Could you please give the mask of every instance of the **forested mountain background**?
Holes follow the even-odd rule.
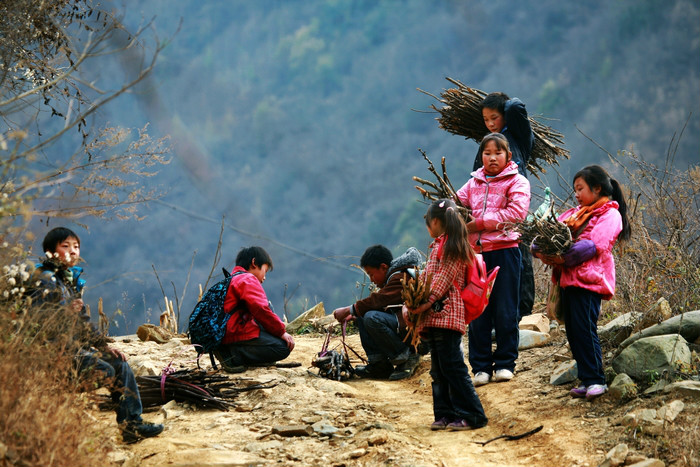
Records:
[[[355,265],[367,245],[384,243],[397,255],[414,245],[426,253],[429,240],[422,217],[426,208],[420,201],[411,176],[430,178],[420,147],[437,163],[445,155],[451,180],[458,186],[467,181],[477,144],[439,129],[429,106],[438,102],[416,88],[438,95],[450,86],[447,76],[486,92],[501,91],[524,100],[531,115],[547,117],[543,122],[564,134],[571,158],[538,180],[530,176],[535,193],[544,185],[559,186],[557,171],[568,181],[577,169],[592,162],[610,166],[606,153],[632,149],[646,160],[663,166],[671,143],[685,127],[673,164],[682,169],[698,162],[700,125],[700,1],[692,0],[474,1],[366,1],[344,0],[290,1],[237,1],[151,0],[123,2],[125,24],[134,28],[151,20],[161,39],[169,41],[152,76],[131,94],[112,102],[98,115],[98,124],[139,128],[147,124],[151,136],[171,135],[173,161],[148,182],[164,196],[140,209],[141,221],[87,219],[67,224],[81,235],[88,287],[85,300],[95,308],[98,297],[104,297],[105,313],[115,315],[114,334],[130,333],[145,320],[156,322],[164,303],[154,267],[168,296],[180,298],[182,328],[213,265],[223,216],[222,255],[213,280],[219,280],[221,265],[230,269],[239,247],[256,244],[269,250],[275,265],[264,286],[279,315],[286,297],[289,320],[321,300],[328,310],[351,303],[362,292],[355,285],[365,279]],[[119,62],[110,62],[94,73],[127,74],[138,56]],[[46,228],[46,218],[32,226],[40,240]],[[621,170],[610,167],[616,177],[625,177]]]

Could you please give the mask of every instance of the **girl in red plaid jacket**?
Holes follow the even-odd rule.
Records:
[[[461,343],[467,327],[466,314],[460,292],[465,284],[465,274],[474,257],[474,252],[469,243],[466,226],[453,200],[436,200],[431,204],[425,217],[428,233],[434,238],[426,266],[421,275],[421,280],[425,281],[426,277],[432,276],[431,291],[428,302],[414,309],[403,308],[405,318],[409,313],[426,314],[416,332],[420,333],[422,341],[428,344],[431,354],[431,369],[434,419],[430,429],[465,430],[483,427],[488,421],[469,375],[469,370],[464,360]]]

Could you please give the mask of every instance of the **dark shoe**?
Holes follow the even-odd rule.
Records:
[[[420,362],[420,356],[417,354],[411,354],[406,362],[397,366],[394,370],[389,377],[389,380],[395,381],[411,377],[415,371]]]
[[[400,365],[404,363],[413,355],[410,351],[408,347],[389,361],[393,365]]]
[[[163,431],[164,427],[162,424],[155,424],[143,421],[133,421],[122,424],[122,438],[125,443],[129,444],[137,442],[145,438],[153,437],[158,435]]]
[[[355,367],[355,375],[361,378],[386,379],[392,374],[394,367],[387,361],[383,361],[381,362],[372,362],[366,365],[359,365]]]
[[[232,360],[227,360],[223,357],[221,353],[217,351],[213,351],[214,355],[219,362],[223,370],[228,373],[233,373],[233,374],[245,372],[248,368],[244,365],[239,365],[233,364]]]
[[[475,426],[471,425],[465,419],[461,419],[455,421],[448,424],[446,428],[449,431],[459,431],[476,429],[485,426],[485,422],[483,425]]]
[[[436,420],[430,425],[430,429],[433,431],[443,430],[446,429],[450,422],[450,421],[451,420],[446,417],[439,418],[441,419]]]

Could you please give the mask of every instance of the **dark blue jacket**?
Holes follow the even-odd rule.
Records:
[[[505,126],[501,132],[507,138],[512,155],[512,159],[518,166],[518,170],[522,175],[527,177],[525,170],[530,159],[534,143],[534,134],[532,131],[525,104],[518,98],[511,98],[506,102],[504,112]],[[475,158],[473,172],[482,167],[483,163],[478,156]]]

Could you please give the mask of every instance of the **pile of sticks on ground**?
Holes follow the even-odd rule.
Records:
[[[438,173],[432,162],[423,150],[419,150],[429,165],[428,169],[436,178],[437,182],[432,182],[416,176],[412,177],[414,181],[421,183],[424,187],[416,186],[416,189],[420,192],[424,199],[434,200],[441,199],[451,199],[457,204],[458,210],[467,223],[469,212],[462,204],[456,195],[456,191],[447,175],[445,157],[442,158],[441,163],[442,174]]]
[[[437,119],[441,128],[451,133],[472,139],[479,143],[489,132],[484,123],[482,114],[479,105],[487,93],[467,86],[458,81],[448,77],[447,80],[458,87],[445,90],[439,97],[421,90],[420,91],[435,98],[444,105],[440,107],[433,105],[430,106],[441,115]],[[557,164],[559,158],[570,158],[569,151],[563,147],[564,143],[562,134],[541,123],[530,116],[529,118],[535,139],[532,155],[528,164],[528,169],[533,173],[545,173],[542,163],[550,165]]]
[[[278,384],[264,383],[241,386],[241,380],[232,380],[226,375],[215,373],[210,373],[200,370],[179,370],[166,375],[164,380],[159,376],[136,376],[142,403],[144,408],[160,406],[172,400],[179,402],[186,402],[201,408],[214,408],[225,411],[234,406],[234,400],[238,393],[251,390],[272,388]]]

